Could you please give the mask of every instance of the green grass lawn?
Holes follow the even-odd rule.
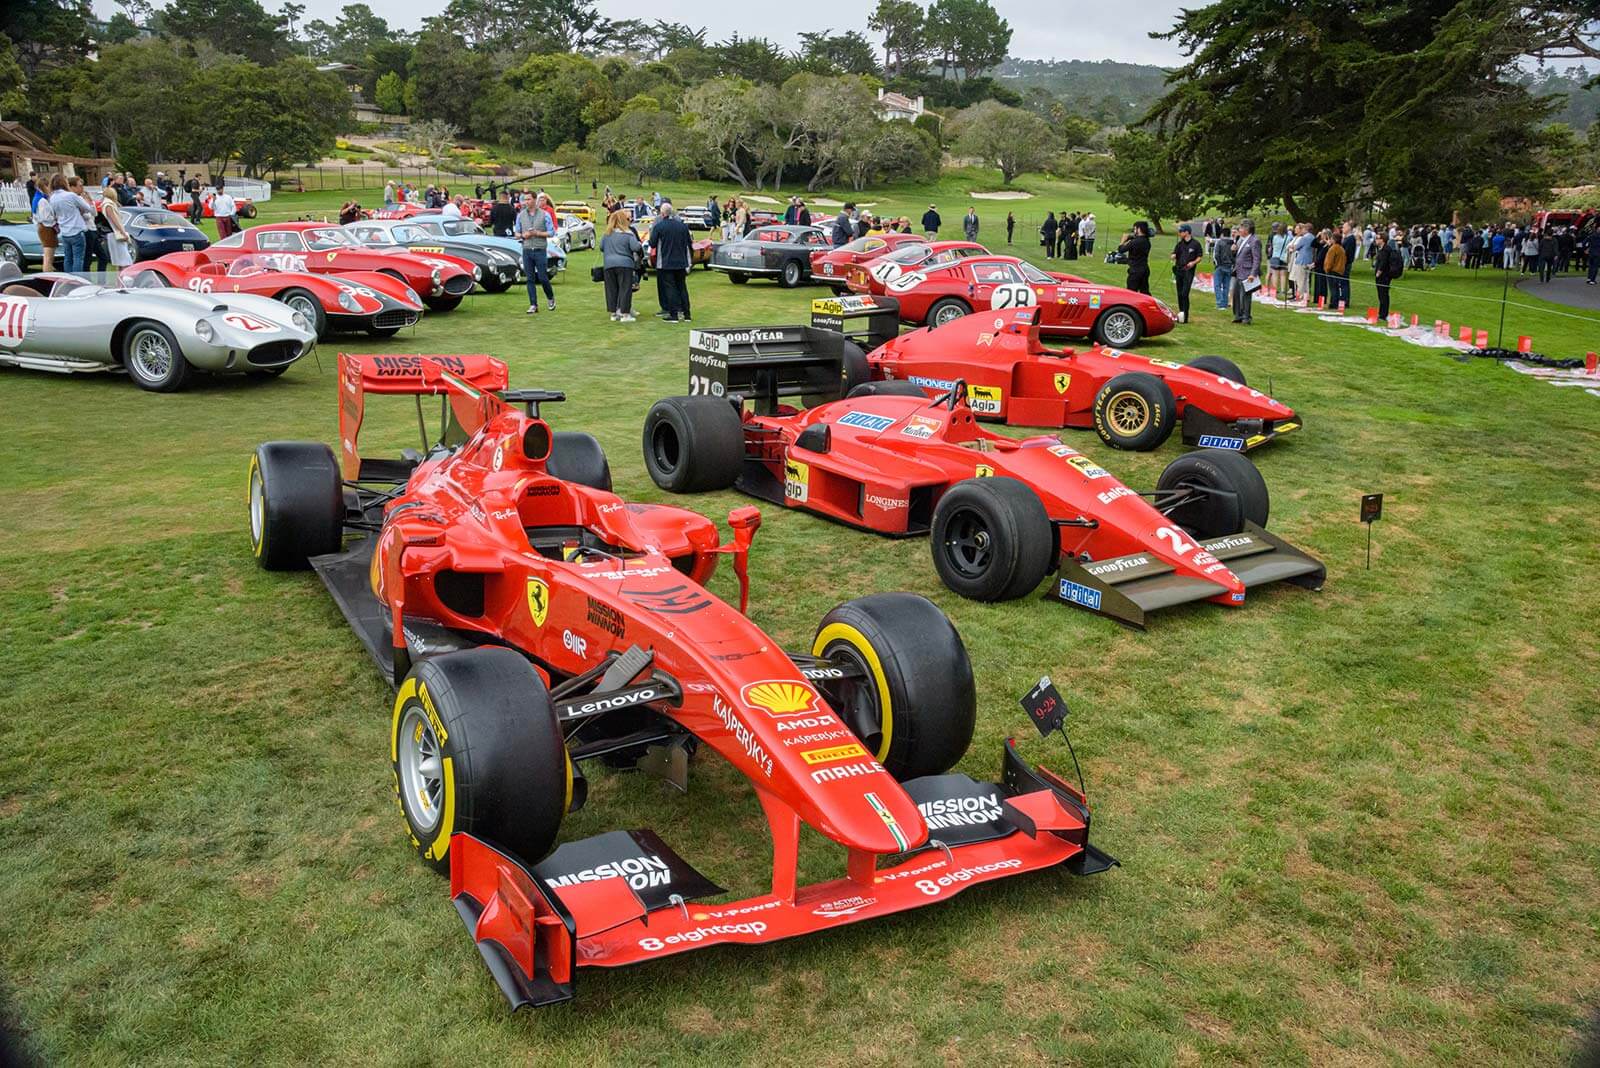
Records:
[[[1600,994],[1599,647],[1599,399],[1307,316],[1261,311],[1253,328],[1232,326],[1197,293],[1195,322],[1139,348],[1169,360],[1221,352],[1307,416],[1307,430],[1256,455],[1273,493],[1272,528],[1327,561],[1327,589],[1257,591],[1238,612],[1206,604],[1160,613],[1145,634],[1036,598],[991,607],[961,600],[939,585],[923,540],[887,541],[770,506],[753,555],[753,617],[786,644],[802,644],[836,601],[882,589],[910,589],[935,599],[964,634],[981,691],[977,739],[961,770],[994,776],[1004,736],[1033,734],[1016,699],[1043,672],[1061,685],[1096,812],[1096,841],[1124,866],[1087,882],[1051,872],[973,889],[944,905],[773,947],[712,949],[622,971],[584,971],[573,1005],[510,1015],[435,877],[413,859],[390,795],[388,690],[314,577],[259,572],[246,549],[245,461],[262,439],[335,439],[334,352],[489,352],[510,361],[514,384],[565,389],[551,421],[601,438],[623,496],[660,501],[639,460],[639,428],[650,401],[686,386],[685,326],[609,323],[582,252],[557,287],[558,311],[528,318],[518,295],[480,296],[392,341],[338,340],[276,381],[204,380],[179,396],[146,395],[121,379],[0,371],[8,428],[0,443],[0,841],[0,980],[29,1042],[49,1062],[975,1063],[1552,1064]],[[735,894],[759,891],[770,855],[759,807],[728,766],[703,753],[686,797],[647,777],[600,773],[567,836],[649,825]],[[693,273],[697,325],[803,321],[811,295]],[[1473,299],[1498,297],[1498,280],[1451,270],[1405,276],[1396,309],[1492,327]],[[1595,348],[1596,324],[1514,308],[1507,327],[1554,356]],[[861,196],[914,217],[935,197],[954,232],[978,176]],[[1028,179],[1028,211],[1089,207],[1101,213],[1102,244],[1129,221],[1086,188]],[[1148,486],[1178,451],[1114,454],[1087,432],[1069,439],[1133,486]],[[1366,571],[1358,495],[1382,491],[1388,503]],[[273,199],[262,220],[338,207],[339,192]],[[686,502],[719,520],[744,498],[720,493]],[[833,874],[834,854],[808,848],[802,877]],[[980,205],[990,243],[1009,204]],[[1120,269],[1079,259],[1078,272],[1113,282]],[[1035,759],[1062,755],[1033,736],[1023,744]]]

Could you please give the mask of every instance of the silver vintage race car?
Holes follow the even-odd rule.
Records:
[[[122,288],[113,275],[101,283],[81,276],[57,273],[23,276],[13,263],[0,264],[0,365],[65,373],[123,370],[143,389],[167,393],[185,387],[193,372],[278,374],[313,348],[317,334],[302,314],[270,298],[243,294],[202,294],[174,288]]]

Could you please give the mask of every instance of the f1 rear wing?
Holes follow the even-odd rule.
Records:
[[[738,396],[753,403],[758,414],[774,414],[781,398],[804,395],[813,405],[842,396],[845,336],[837,331],[794,325],[784,326],[692,330],[689,337],[690,395]]]
[[[898,300],[894,297],[867,295],[843,295],[812,300],[811,327],[839,332],[860,346],[864,352],[869,353],[897,336],[900,331],[900,309]]]
[[[464,439],[505,406],[497,394],[509,384],[506,363],[486,354],[445,355],[403,354],[355,354],[339,353],[339,367],[341,466],[344,479],[354,481],[403,479],[410,465],[384,460],[362,460],[358,450],[359,434],[365,411],[366,394],[415,395],[418,399],[418,422],[423,423],[421,400],[422,396],[444,396],[446,426],[440,429],[442,439],[458,432]],[[425,431],[423,448],[429,445]]]

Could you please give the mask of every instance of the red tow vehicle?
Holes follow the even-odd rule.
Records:
[[[455,309],[476,284],[478,270],[473,264],[445,254],[409,252],[401,248],[365,247],[337,225],[318,222],[291,222],[252,227],[213,244],[206,250],[212,260],[229,261],[244,256],[268,256],[268,262],[283,269],[324,274],[340,274],[352,271],[369,271],[388,275],[405,283],[420,296],[430,310],[440,312]]]
[[[1053,866],[1091,875],[1116,863],[1089,843],[1090,812],[1083,791],[1005,748],[1000,782],[983,783],[948,770],[967,750],[975,725],[975,689],[968,656],[953,626],[931,602],[910,594],[878,594],[842,603],[824,616],[808,648],[788,654],[746,616],[747,558],[761,515],[750,506],[729,513],[732,540],[723,544],[712,521],[676,507],[628,503],[613,494],[605,454],[588,434],[553,432],[539,413],[561,393],[507,389],[506,365],[487,356],[340,355],[340,457],[323,443],[273,442],[258,447],[249,466],[249,543],[266,569],[314,568],[385,676],[395,684],[390,752],[394,786],[413,846],[424,861],[450,876],[452,902],[513,1007],[570,999],[578,968],[623,966],[718,943],[762,944],[931,904],[979,883]],[[737,902],[707,901],[725,892],[648,829],[618,830],[556,847],[562,818],[586,801],[585,768],[595,761],[657,773],[681,784],[698,747],[724,758],[751,782],[769,822],[774,854],[771,890]],[[369,394],[398,394],[440,399],[439,430],[395,459],[363,456],[358,440]],[[802,825],[843,849],[845,876],[800,886],[796,860]],[[730,558],[741,589],[737,611],[705,587],[720,557]]]
[[[893,298],[848,296],[813,301],[813,324],[846,332],[860,347],[846,347],[848,386],[870,379],[910,382],[931,397],[947,392],[959,378],[967,383],[968,405],[978,417],[1020,426],[1093,428],[1103,441],[1115,448],[1142,451],[1160,447],[1180,422],[1184,444],[1244,452],[1303,427],[1303,418],[1290,407],[1249,386],[1240,367],[1224,357],[1207,354],[1181,364],[1098,345],[1087,348],[1047,347],[1041,338],[1043,310],[1033,306],[961,317],[940,327],[899,332],[900,313]]]
[[[980,427],[961,379],[932,401],[912,382],[867,382],[840,398],[842,353],[850,342],[832,330],[796,326],[690,332],[690,395],[659,400],[647,415],[642,439],[646,466],[658,487],[680,493],[736,488],[753,496],[889,536],[929,534],[934,565],[946,586],[965,597],[992,602],[1026,596],[1052,572],[1045,595],[1141,627],[1150,611],[1201,599],[1237,608],[1251,587],[1282,581],[1320,590],[1325,575],[1322,563],[1265,530],[1270,505],[1265,481],[1247,457],[1236,451],[1201,448],[1169,463],[1152,492],[1138,493],[1053,435],[1017,440]],[[810,407],[802,409],[785,402],[798,396]]]
[[[121,276],[123,283],[136,286],[168,286],[203,293],[250,293],[275,299],[302,313],[320,338],[339,331],[363,330],[376,337],[390,337],[418,320],[423,306],[420,298],[409,286],[387,274],[372,272],[345,272],[335,275],[278,269],[276,260],[267,255],[241,256],[230,261],[215,260],[205,252],[170,254],[123,269]]]

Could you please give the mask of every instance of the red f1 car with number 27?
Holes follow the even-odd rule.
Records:
[[[786,653],[746,616],[748,552],[761,516],[752,506],[730,512],[733,541],[723,545],[711,520],[676,507],[627,503],[612,493],[604,452],[586,433],[553,433],[538,411],[561,393],[507,389],[506,365],[487,356],[340,356],[340,460],[322,443],[273,442],[258,447],[249,467],[251,549],[267,569],[313,566],[396,692],[390,752],[396,795],[420,858],[450,876],[452,901],[513,1007],[570,999],[577,968],[627,965],[717,943],[763,943],[920,907],[985,881],[1057,865],[1088,875],[1116,863],[1088,843],[1090,813],[1081,789],[1024,762],[1008,741],[999,784],[947,772],[968,748],[975,724],[975,692],[969,659],[953,626],[930,601],[908,594],[878,594],[843,603],[825,615],[807,652]],[[770,891],[739,902],[707,903],[724,892],[648,830],[613,831],[554,849],[563,817],[586,800],[585,765],[635,766],[683,783],[691,756],[704,746],[748,777],[769,821],[775,859]],[[408,394],[441,399],[440,431],[395,459],[362,456],[358,441],[368,394]],[[845,876],[799,886],[797,852],[802,825],[844,848]],[[738,611],[705,588],[720,556],[730,556],[741,588]]]
[[[1239,366],[1222,356],[1200,356],[1183,365],[1098,345],[1085,349],[1047,347],[1041,340],[1041,311],[1037,306],[971,314],[940,326],[899,333],[899,308],[891,297],[846,296],[813,300],[812,325],[844,331],[856,344],[845,349],[847,387],[872,379],[910,382],[930,397],[947,392],[958,378],[967,382],[969,408],[981,418],[1023,426],[1094,428],[1104,442],[1114,448],[1143,451],[1160,447],[1181,420],[1183,442],[1191,446],[1246,451],[1300,428],[1304,420],[1291,408],[1249,386]]]
[[[805,326],[691,331],[689,396],[660,399],[647,415],[642,441],[647,469],[659,487],[677,493],[736,488],[762,499],[891,536],[930,534],[934,565],[946,587],[975,600],[996,601],[1028,595],[1054,570],[1046,595],[1140,627],[1150,611],[1200,599],[1238,607],[1250,587],[1284,580],[1319,590],[1324,576],[1323,564],[1265,530],[1269,507],[1267,486],[1252,462],[1239,452],[1205,448],[1174,459],[1150,493],[1137,493],[1054,435],[1017,440],[980,427],[962,380],[931,401],[910,381],[865,382],[840,399],[842,351],[851,343],[836,331]],[[783,401],[803,397],[804,411]]]

